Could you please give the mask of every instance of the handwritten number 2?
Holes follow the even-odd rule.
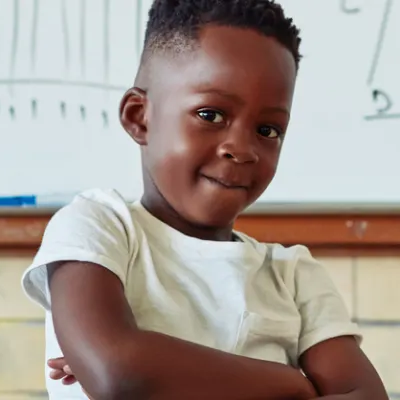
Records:
[[[349,5],[349,0],[341,0],[341,7],[342,11],[346,13],[351,14],[359,13],[362,10],[360,9],[362,8]]]
[[[388,112],[392,107],[393,103],[389,96],[384,92],[380,90],[373,90],[372,95],[375,103],[379,102],[383,102],[383,106],[377,109],[378,114],[383,114]]]

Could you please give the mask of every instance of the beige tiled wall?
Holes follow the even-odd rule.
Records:
[[[400,292],[398,288],[400,281],[400,257],[398,258],[321,258],[343,296],[352,316],[360,325],[364,338],[363,348],[381,375],[392,399],[400,399]],[[21,292],[20,285],[21,274],[31,260],[27,257],[23,258],[0,257],[0,400],[37,400],[46,398],[43,372],[44,356],[44,330],[42,310],[28,301]]]
[[[0,257],[0,400],[42,400],[47,398],[45,390],[44,375],[44,314],[42,310],[27,300],[22,291],[20,285],[21,275],[30,262],[30,258]]]
[[[343,296],[354,320],[359,324],[363,337],[363,349],[379,372],[392,399],[400,399],[400,292],[399,288],[400,282],[400,258],[360,258],[320,259],[326,266],[338,288]]]

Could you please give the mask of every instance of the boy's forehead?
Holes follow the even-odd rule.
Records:
[[[294,58],[290,51],[278,42],[275,38],[266,36],[253,30],[248,29],[220,26],[211,26],[202,30],[200,37],[199,55],[202,56],[204,62],[209,64],[215,69],[220,69],[229,72],[235,72],[250,75],[259,74],[261,78],[288,78],[296,76],[296,68]]]
[[[201,32],[198,46],[190,51],[171,57],[166,54],[158,57],[152,74],[155,79],[156,86],[160,90],[216,92],[217,91],[262,92],[275,99],[286,104],[291,103],[296,76],[296,68],[294,59],[291,53],[273,38],[264,36],[252,30],[226,27],[210,26]]]

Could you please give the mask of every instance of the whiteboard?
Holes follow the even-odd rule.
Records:
[[[147,14],[151,1],[119,0],[0,0],[0,195],[73,193],[93,187],[115,188],[128,198],[138,198],[142,192],[140,154],[138,148],[119,125],[117,112],[120,98],[133,81],[137,67]],[[300,69],[291,121],[276,178],[258,202],[298,202],[302,203],[319,202],[393,203],[400,200],[400,77],[400,0],[280,0],[302,31],[304,57]]]

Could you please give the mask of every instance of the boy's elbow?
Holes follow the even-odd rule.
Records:
[[[148,394],[146,394],[146,390],[142,384],[135,378],[129,380],[125,377],[118,378],[118,374],[114,378],[110,379],[108,376],[108,381],[96,387],[96,389],[88,393],[92,398],[98,400],[117,400],[124,399],[147,400],[150,398]]]
[[[145,376],[143,367],[145,364],[140,359],[138,352],[125,350],[108,360],[104,360],[105,369],[100,367],[95,373],[96,377],[93,381],[92,387],[93,391],[88,393],[96,400],[114,400],[127,399],[148,400],[150,397],[149,384],[148,386],[149,377]]]
[[[350,399],[371,400],[389,400],[389,397],[386,391],[383,387],[383,385],[379,387],[367,388],[361,389],[354,391],[355,395]]]

